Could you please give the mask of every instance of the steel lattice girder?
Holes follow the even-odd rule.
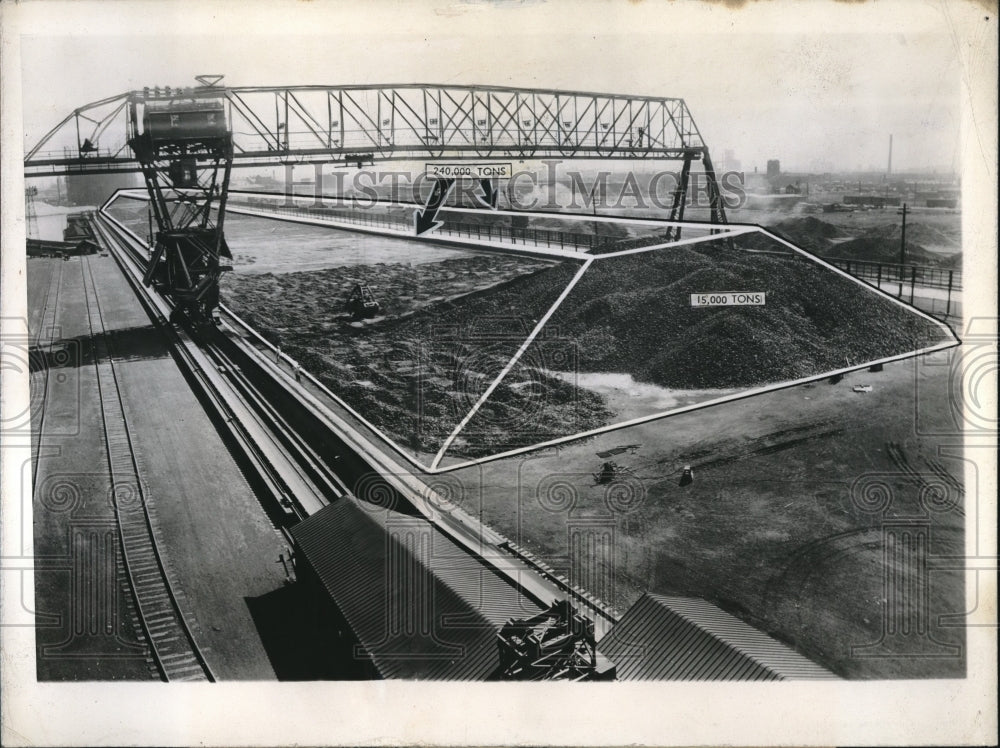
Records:
[[[707,150],[696,125],[683,99],[550,90],[471,86],[437,86],[410,84],[389,86],[205,87],[156,92],[152,97],[174,96],[224,98],[234,137],[234,166],[432,159],[519,158],[605,158],[699,160]],[[24,160],[26,176],[140,171],[128,147],[127,102],[151,98],[148,89],[118,95],[76,109],[32,148]]]

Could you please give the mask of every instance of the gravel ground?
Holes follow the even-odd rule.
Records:
[[[786,642],[846,678],[961,678],[966,666],[963,628],[947,625],[938,617],[967,610],[961,571],[936,571],[930,575],[926,614],[932,638],[912,636],[909,651],[891,640],[864,653],[851,648],[878,642],[891,619],[899,625],[903,602],[887,585],[882,529],[911,516],[926,524],[931,556],[962,555],[965,515],[976,510],[964,500],[981,489],[974,485],[961,492],[965,461],[948,453],[948,445],[962,445],[952,400],[949,363],[962,349],[949,349],[926,359],[911,359],[887,366],[882,373],[855,372],[837,384],[823,382],[795,387],[660,420],[549,449],[462,469],[445,475],[463,508],[560,569],[586,582],[591,591],[623,610],[645,592],[703,597]],[[929,514],[918,502],[924,486],[938,483],[939,470],[955,483],[944,490],[954,507]],[[592,480],[608,453],[629,472],[611,489]],[[884,483],[893,503],[883,511],[865,509],[865,485]],[[688,486],[678,485],[683,465],[693,465],[695,480]],[[608,546],[580,541],[588,532],[612,538]],[[871,384],[872,393],[853,392],[854,384]]]

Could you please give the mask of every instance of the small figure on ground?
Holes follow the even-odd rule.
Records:
[[[693,483],[694,477],[693,468],[689,465],[685,465],[683,468],[681,477],[679,483],[681,487],[689,485]]]

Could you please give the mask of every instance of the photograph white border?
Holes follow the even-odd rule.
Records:
[[[206,685],[111,683],[37,683],[33,630],[16,617],[23,606],[32,611],[30,489],[20,475],[30,450],[30,434],[7,432],[0,452],[3,505],[0,613],[2,617],[2,741],[4,745],[478,745],[683,745],[988,744],[996,741],[996,434],[967,436],[968,478],[978,469],[981,504],[976,538],[967,598],[979,602],[969,616],[967,678],[922,681],[750,684],[453,684],[396,682],[344,683],[225,683]],[[454,34],[547,28],[544,42],[558,48],[562,34],[663,27],[664,35],[698,30],[708,33],[946,33],[954,38],[963,73],[963,240],[966,275],[962,302],[969,328],[977,321],[996,334],[997,3],[957,0],[920,3],[898,0],[875,3],[794,2],[590,3],[588,8],[563,0],[542,3],[480,2],[268,3],[123,0],[115,3],[30,1],[1,5],[0,56],[3,71],[0,165],[2,184],[2,333],[4,341],[26,335],[20,48],[20,34],[81,37],[119,34],[180,33],[193,44],[211,36],[276,37],[342,28],[406,27],[412,39],[448,28]],[[9,354],[4,352],[2,417],[28,402],[28,372],[6,369]],[[503,51],[486,47],[481,52],[505,78],[517,62],[500,59]],[[335,71],[339,80],[363,76],[365,62],[359,59],[357,71]],[[985,389],[984,413],[997,405]]]

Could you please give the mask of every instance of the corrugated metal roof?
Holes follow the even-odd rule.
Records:
[[[291,529],[300,553],[307,560],[384,678],[475,680],[489,676],[498,666],[497,630],[509,619],[532,616],[541,610],[514,587],[424,519],[364,503],[348,495],[321,510]]]
[[[834,674],[772,638],[706,601],[695,598],[668,597],[647,593],[627,611],[623,617],[598,644],[598,651],[615,663],[619,680],[751,680],[826,679],[837,678]]]

